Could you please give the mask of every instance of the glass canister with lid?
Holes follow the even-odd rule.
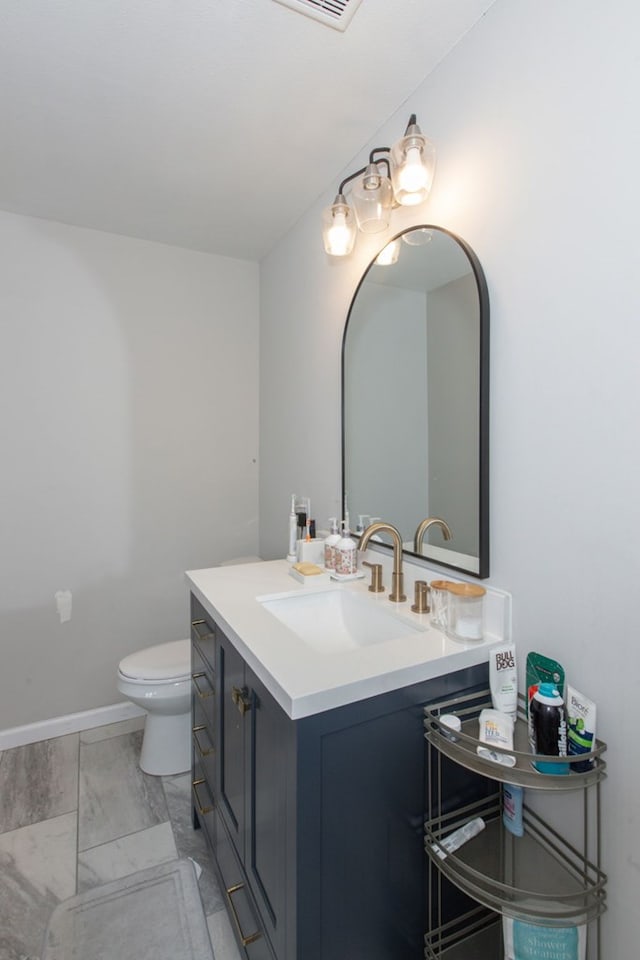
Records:
[[[444,632],[448,632],[449,620],[449,588],[456,585],[454,583],[446,580],[432,580],[430,586],[431,624]]]
[[[484,617],[484,599],[486,592],[485,588],[475,584],[465,583],[448,583],[448,633],[450,637],[463,641],[483,639]]]

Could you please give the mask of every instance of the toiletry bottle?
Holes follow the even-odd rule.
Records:
[[[533,696],[529,706],[532,725],[533,741],[532,745],[534,754],[558,757],[567,757],[567,732],[566,715],[564,702],[556,686],[552,683],[542,682]],[[556,774],[569,774],[569,762],[546,762],[538,760],[533,764],[541,773]]]
[[[502,787],[503,795],[503,809],[502,818],[504,825],[514,836],[521,837],[524,835],[523,817],[523,798],[524,790],[522,786],[511,784],[505,782]]]
[[[349,536],[346,528],[346,524],[343,520],[343,536],[339,540],[335,547],[335,570],[338,575],[349,576],[354,575],[357,571],[357,549],[355,541]]]
[[[516,650],[514,644],[507,644],[493,648],[490,652],[489,669],[492,706],[496,709],[515,717],[517,713],[518,698],[517,683]]]
[[[367,527],[371,521],[369,515],[358,515],[358,521],[355,532],[356,536],[360,537]]]
[[[297,539],[299,540],[304,539],[306,528],[307,517],[310,515],[310,511],[307,506],[308,498],[304,497],[298,497],[295,508],[297,519]]]
[[[291,494],[291,511],[289,517],[289,541],[287,559],[288,563],[294,563],[296,559],[297,519],[295,504],[295,494]]]
[[[335,547],[341,538],[338,532],[337,519],[333,517],[329,519],[331,532],[328,537],[324,540],[324,564],[326,569],[331,570],[335,570]]]

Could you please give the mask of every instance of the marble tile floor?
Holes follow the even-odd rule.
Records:
[[[137,764],[142,736],[139,719],[94,729],[0,752],[0,960],[39,960],[43,935],[51,912],[58,902],[95,886],[177,858],[190,857],[201,867],[199,887],[216,960],[240,960],[202,832],[191,828],[190,774],[156,778],[142,773]]]

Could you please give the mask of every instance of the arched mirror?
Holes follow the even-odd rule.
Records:
[[[464,241],[442,228],[424,225],[401,233],[367,268],[355,292],[345,326],[342,359],[342,432],[343,495],[348,505],[351,527],[379,517],[399,528],[406,553],[415,555],[414,538],[419,522],[428,517],[444,518],[451,531],[449,542],[436,524],[427,530],[419,555],[454,569],[483,578],[489,576],[489,306],[486,282],[478,258]],[[383,258],[392,259],[396,261],[383,266]]]

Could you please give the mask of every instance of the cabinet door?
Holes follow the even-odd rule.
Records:
[[[216,859],[226,897],[228,911],[234,932],[241,950],[241,956],[249,960],[275,960],[265,933],[261,919],[246,882],[246,875],[238,859],[232,842],[221,817],[216,815]]]
[[[291,814],[292,803],[288,795],[291,784],[292,754],[295,738],[294,722],[290,719],[247,666],[245,676],[250,702],[250,710],[247,716],[247,792],[249,801],[245,855],[245,868],[253,894],[260,909],[265,930],[278,957],[287,957],[286,902],[287,864],[294,864],[293,853],[295,846],[295,817]]]
[[[244,677],[244,661],[222,632],[218,631],[218,643],[217,682],[218,700],[217,704],[218,718],[217,730],[218,742],[217,765],[217,803],[240,860],[244,861],[246,821],[245,790],[245,731],[248,717],[241,712],[246,692]]]

